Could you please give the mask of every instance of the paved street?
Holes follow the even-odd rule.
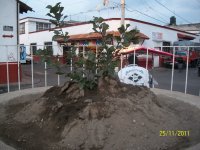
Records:
[[[170,68],[156,68],[150,71],[154,78],[158,83],[159,84],[154,86],[157,88],[158,88],[170,90],[171,86],[171,76],[172,72]],[[200,88],[200,77],[198,77],[197,72],[197,68],[189,68],[188,77],[188,81],[187,92],[188,94],[197,95],[199,96]],[[186,69],[182,70],[182,72],[179,72],[179,70],[175,69],[174,74],[174,78],[173,91],[175,91],[184,92],[185,90],[186,71]]]
[[[45,85],[45,69],[44,63],[40,64],[34,64],[33,70],[34,87],[44,87]],[[32,87],[31,66],[31,64],[23,64],[22,67],[22,74],[21,89],[25,89],[30,88]],[[48,66],[50,67],[47,66],[47,86],[51,86],[58,85],[58,76],[56,73],[56,69],[52,67]],[[10,91],[13,91],[18,90],[18,83],[11,83],[10,86]],[[5,85],[0,85],[0,93],[4,93],[7,92],[7,84],[3,84]],[[66,75],[62,75],[61,77],[60,75],[60,85],[61,85],[67,80],[65,76]],[[69,68],[63,68],[67,71],[68,70],[69,72]]]
[[[154,78],[158,83],[159,84],[154,86],[158,88],[170,90],[171,76],[171,69],[169,68],[155,68],[150,71]],[[197,95],[199,96],[200,86],[200,77],[197,76],[197,68],[189,68],[188,81],[188,85],[187,92],[188,94]],[[34,64],[34,87],[41,87],[45,86],[45,75],[44,64]],[[179,71],[175,69],[174,76],[174,83],[173,90],[176,91],[184,92],[185,88],[185,78],[186,74],[185,69],[180,72]],[[27,65],[22,65],[22,78],[21,89],[31,88],[32,87],[31,72],[31,65],[29,64],[25,64]],[[58,76],[54,73],[56,72],[54,68],[50,67],[48,67],[47,72],[47,86],[51,86],[59,84],[58,83]],[[0,85],[0,93],[4,93],[7,92],[7,86],[6,84],[4,85]],[[10,87],[10,91],[18,90],[18,84],[11,84]],[[60,82],[61,86],[67,79],[63,74],[60,78]],[[69,68],[65,68],[64,69],[67,73],[69,70]]]

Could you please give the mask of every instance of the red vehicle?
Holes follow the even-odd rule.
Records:
[[[197,43],[189,41],[177,41],[176,43],[175,41],[173,45],[176,46],[192,46],[189,49],[189,57],[188,62],[191,67],[196,67],[197,63],[200,58],[200,43]],[[187,53],[188,47],[177,47],[176,50],[175,55],[177,55],[177,57],[181,57],[186,65],[187,59]]]
[[[177,63],[178,64],[180,60],[182,60],[184,65],[185,66],[187,62],[187,55],[188,47],[186,46],[192,46],[189,49],[189,55],[188,62],[189,66],[194,67],[198,66],[197,65],[198,60],[200,60],[200,43],[198,43],[187,41],[177,41],[179,42],[174,42],[173,46],[179,46],[181,47],[176,47],[175,50],[175,67],[177,67]],[[165,66],[172,66],[172,58],[168,58],[170,59],[165,60]]]

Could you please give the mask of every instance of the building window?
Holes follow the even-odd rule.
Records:
[[[52,42],[45,42],[44,45],[44,49],[46,49],[47,50],[49,55],[53,55],[53,49]]]
[[[25,34],[25,23],[20,23],[19,30],[19,34]]]
[[[50,23],[46,23],[36,22],[36,31],[44,30],[49,29],[51,28],[51,24]]]
[[[170,42],[165,42],[164,40],[163,45],[164,46],[167,46],[162,48],[164,49],[161,49],[166,52],[169,52],[170,54],[171,50],[171,47],[167,47],[168,46],[170,46]]]
[[[37,47],[37,43],[31,43],[30,46],[31,50],[32,48],[33,54],[34,55],[36,55]]]

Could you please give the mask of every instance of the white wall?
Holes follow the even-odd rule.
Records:
[[[36,30],[36,22],[49,23],[50,23],[49,21],[45,19],[29,18],[24,18],[26,19],[21,19],[20,22],[21,23],[25,22],[25,34],[20,34],[20,44],[24,44],[26,47],[26,53],[29,54],[30,54],[30,44],[33,43],[37,43],[37,49],[43,49],[44,47],[44,42],[52,42],[52,40],[53,32],[45,31],[33,33],[29,33],[31,32],[35,32]],[[57,43],[58,42],[53,42],[54,48],[54,55],[58,55],[57,54],[61,55],[63,54],[61,50],[58,48]],[[52,24],[51,25],[52,28],[56,26]]]
[[[153,26],[148,24],[145,24],[137,22],[132,22],[132,21],[130,22],[131,26],[136,27],[137,27],[138,30],[146,35],[150,38],[149,40],[145,40],[144,44],[142,45],[153,48],[155,47],[159,47],[162,46],[162,42],[165,41],[171,42],[179,40],[177,38],[177,32],[172,30],[162,28]],[[153,32],[162,33],[163,37],[163,40],[157,41],[158,40],[153,40],[152,38],[152,34]]]
[[[36,22],[35,22],[30,21],[26,23],[28,26],[27,31],[28,29],[27,33],[31,32],[36,31]]]
[[[1,52],[0,57],[0,62],[6,62],[8,58],[9,63],[10,62],[14,62],[17,61],[17,47],[15,46],[10,46],[6,47],[1,45],[17,45],[17,4],[16,0],[0,0],[0,48]],[[3,26],[13,26],[13,31],[3,31]],[[13,35],[13,37],[11,38],[6,37],[8,38],[1,37],[4,35]],[[7,53],[8,55],[10,57],[7,57]]]
[[[158,27],[148,24],[127,20],[126,20],[125,24],[129,24],[131,25],[130,29],[132,29],[136,27],[141,32],[149,37],[151,39],[145,41],[143,44],[145,46],[153,48],[156,47],[160,47],[162,46],[162,42],[164,41],[173,43],[173,42],[178,40],[177,33],[182,33],[180,32],[164,28]],[[20,43],[22,43],[28,45],[31,43],[37,43],[37,45],[44,45],[44,42],[48,42],[52,41],[53,32],[45,31],[41,32],[30,33],[29,35],[23,36],[25,35],[20,35]],[[85,24],[81,25],[68,27],[63,28],[63,32],[64,31],[69,33],[69,35],[78,34],[82,34],[87,33],[94,32],[92,29],[92,24]],[[108,23],[110,27],[109,30],[110,31],[117,31],[117,29],[120,25],[120,20],[110,20],[105,23]],[[156,40],[156,41],[152,39],[152,32],[162,33],[162,39],[159,41]],[[54,48],[54,55],[58,55],[56,54],[62,55],[62,51],[58,50],[59,49]],[[198,43],[200,39],[196,39]],[[53,43],[56,45],[56,42]],[[182,34],[186,34],[186,35],[188,34],[184,33]],[[190,34],[187,35],[191,36]]]

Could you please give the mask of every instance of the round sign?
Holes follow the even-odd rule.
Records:
[[[148,70],[142,67],[140,67],[136,65],[130,65],[122,69],[118,72],[118,76],[121,82],[128,84],[131,84],[136,85],[149,87],[149,74]]]

